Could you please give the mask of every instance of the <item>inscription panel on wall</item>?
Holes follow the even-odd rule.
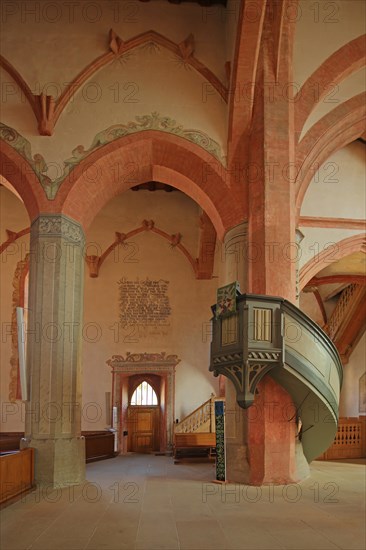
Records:
[[[143,279],[129,280],[124,277],[118,282],[119,288],[119,300],[120,312],[119,319],[122,327],[131,327],[137,337],[143,337],[159,335],[163,336],[167,335],[170,326],[169,319],[171,315],[171,308],[168,293],[169,281],[161,279],[159,280]]]

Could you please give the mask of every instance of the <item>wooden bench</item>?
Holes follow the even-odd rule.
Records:
[[[214,457],[214,452],[216,448],[216,433],[203,433],[195,432],[193,433],[178,433],[174,435],[174,459],[185,458],[197,458],[201,457],[210,458]]]
[[[14,498],[18,497],[23,494],[34,488],[34,448],[28,448],[23,450],[3,454],[0,458],[0,505],[3,505],[7,502],[12,502]]]

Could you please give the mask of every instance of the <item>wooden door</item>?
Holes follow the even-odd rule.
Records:
[[[159,450],[159,406],[138,406],[130,405],[128,409],[128,450],[134,452],[143,453],[147,453]]]

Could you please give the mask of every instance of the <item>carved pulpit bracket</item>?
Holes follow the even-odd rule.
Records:
[[[237,297],[237,307],[236,312],[212,320],[213,326],[213,337],[211,347],[211,355],[210,370],[215,376],[224,375],[232,381],[236,390],[239,407],[247,408],[253,404],[256,388],[260,380],[270,371],[275,368],[281,368],[284,364],[284,332],[283,313],[281,309],[281,298],[243,294]]]

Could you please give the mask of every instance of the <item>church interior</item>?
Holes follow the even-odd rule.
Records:
[[[366,3],[356,0],[2,0],[1,9],[0,236],[1,349],[0,488],[1,545],[4,550],[42,549],[135,550],[176,549],[329,549],[360,550],[365,547],[366,427],[366,72]]]

